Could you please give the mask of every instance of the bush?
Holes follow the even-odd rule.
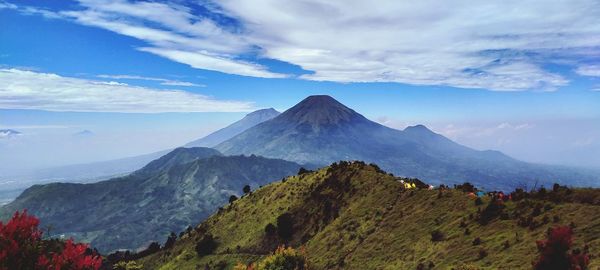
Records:
[[[293,227],[293,218],[291,214],[289,213],[284,213],[277,218],[277,231],[280,238],[286,241],[290,241],[292,237],[294,232]]]
[[[177,235],[173,232],[171,232],[166,241],[164,245],[164,249],[169,249],[173,247],[176,241],[177,237]]]
[[[198,256],[202,257],[208,255],[212,254],[217,247],[218,245],[217,243],[211,234],[206,234],[201,240],[196,243],[195,250]]]
[[[433,242],[437,242],[442,241],[446,238],[445,237],[444,233],[439,230],[435,230],[431,232],[431,241]]]
[[[482,211],[480,212],[479,219],[478,219],[480,224],[482,225],[486,225],[487,224],[492,220],[498,217],[503,213],[503,209],[505,208],[504,203],[500,200],[493,198],[488,204],[486,208]]]
[[[480,238],[478,237],[476,238],[472,241],[472,243],[475,247],[476,246],[481,244],[482,242]]]
[[[234,268],[234,270],[303,270],[308,269],[306,257],[302,248],[300,252],[290,247],[286,248],[281,245],[275,252],[256,264],[246,265],[239,262]]]
[[[488,253],[485,249],[481,248],[478,252],[478,259],[482,259],[486,257],[487,257]]]
[[[588,269],[589,261],[590,259],[588,253],[576,250],[569,254],[573,241],[572,236],[572,229],[566,226],[564,227],[558,227],[549,229],[546,240],[540,240],[536,242],[540,255],[533,263],[534,269],[539,270],[555,270]]]
[[[510,243],[507,239],[504,243],[503,241],[503,249],[507,249],[510,248]]]
[[[466,182],[461,185],[456,186],[456,188],[463,191],[464,192],[474,192],[476,191],[475,186],[468,182]]]
[[[234,202],[238,199],[238,197],[234,195],[231,195],[229,198],[229,202],[230,204]]]
[[[308,170],[303,167],[301,167],[298,172],[298,175],[300,175],[312,172],[313,171]]]
[[[67,269],[87,270],[92,269],[96,270],[100,268],[102,263],[102,258],[94,252],[91,251],[86,244],[74,243],[71,238],[65,242],[56,239],[46,240],[42,240],[43,231],[38,228],[40,222],[36,217],[28,215],[26,210],[19,214],[18,210],[6,224],[0,223],[0,269]]]
[[[250,193],[251,191],[251,187],[249,185],[245,185],[243,188],[243,193],[246,194]]]
[[[277,231],[277,227],[271,223],[270,223],[265,226],[265,234],[268,236],[274,236]]]

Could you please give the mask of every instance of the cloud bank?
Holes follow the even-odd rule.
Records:
[[[70,20],[80,24],[101,28],[144,41],[149,45],[137,49],[197,68],[253,77],[282,78],[289,75],[268,71],[268,67],[257,63],[261,59],[275,59],[299,66],[308,72],[298,77],[307,80],[343,82],[393,82],[417,85],[434,85],[507,91],[537,90],[550,91],[568,85],[569,79],[566,74],[570,69],[582,76],[598,76],[598,65],[589,65],[600,60],[600,2],[593,0],[557,0],[543,2],[528,0],[469,1],[465,0],[439,1],[427,0],[406,4],[391,0],[373,2],[340,0],[324,1],[304,0],[283,2],[274,0],[219,0],[197,4],[116,0],[79,0],[80,10],[51,11],[26,7],[6,6],[26,13]],[[564,70],[550,69],[548,65],[562,65]]]
[[[147,113],[178,112],[239,112],[252,110],[254,104],[247,102],[218,100],[202,95],[179,90],[163,90],[133,86],[121,83],[91,80],[69,77],[65,77],[55,74],[38,72],[16,69],[0,69],[0,108],[7,109],[33,109],[51,111]]]
[[[162,78],[131,75],[110,75],[102,74],[97,76],[99,78],[109,79],[124,80],[135,80],[154,81],[158,82],[162,85],[169,86],[174,86],[195,87],[205,87],[205,85],[188,82],[184,81],[172,80]]]

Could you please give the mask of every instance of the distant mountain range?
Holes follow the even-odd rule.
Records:
[[[224,156],[214,149],[206,148],[177,148],[130,175],[90,184],[58,183],[32,186],[26,190],[14,201],[0,208],[0,219],[5,220],[17,210],[27,209],[42,220],[42,226],[51,226],[52,235],[64,235],[82,241],[91,242],[92,246],[104,252],[120,249],[136,249],[154,241],[164,242],[169,233],[183,231],[187,226],[200,222],[226,203],[231,195],[241,196],[243,187],[249,184],[254,190],[260,186],[296,173],[300,166],[292,162],[253,156]]]
[[[122,248],[134,249],[146,245],[150,241],[164,241],[170,231],[182,231],[187,226],[201,221],[227,202],[229,195],[241,195],[242,187],[247,184],[256,188],[297,172],[301,165],[311,167],[325,165],[342,160],[358,160],[375,163],[398,176],[418,177],[432,184],[448,184],[468,182],[487,189],[512,189],[517,186],[533,187],[558,182],[576,186],[599,185],[598,176],[569,168],[532,164],[516,160],[496,151],[478,151],[458,144],[420,125],[397,130],[373,122],[328,96],[311,96],[281,114],[269,109],[257,115],[248,114],[249,120],[231,126],[240,133],[218,144],[215,148],[178,148],[167,153],[158,152],[143,158],[156,159],[132,174],[92,184],[78,184],[58,183],[34,186],[26,190],[14,201],[0,208],[0,218],[5,219],[17,210],[26,209],[41,218],[44,226],[51,225],[55,234],[64,234],[85,241],[104,252]],[[280,197],[297,196],[299,191],[294,188],[275,195]],[[210,139],[193,142],[201,145],[218,142],[215,135]],[[221,140],[234,133],[220,130]],[[246,126],[273,117],[242,131]],[[97,171],[93,164],[87,170]]]
[[[11,129],[0,129],[0,139],[5,138],[9,138],[17,136],[22,135],[22,133],[18,131]]]
[[[168,153],[173,149],[168,149],[147,154],[111,160],[104,161],[70,165],[41,169],[25,174],[6,176],[3,178],[13,178],[18,180],[1,186],[0,191],[10,191],[13,195],[15,190],[22,190],[34,184],[40,184],[59,181],[68,182],[91,182],[105,179],[130,173],[141,168],[148,163]],[[204,137],[186,144],[185,147],[212,147],[236,135],[257,124],[277,116],[280,113],[272,108],[254,111],[248,114],[242,119],[227,126]],[[0,130],[0,138],[20,135],[20,132],[12,130]],[[94,133],[88,130],[85,130],[72,135],[79,137],[86,137],[93,136]],[[0,192],[0,200],[10,198],[4,198]]]
[[[226,127],[216,131],[200,139],[188,143],[183,147],[214,147],[220,143],[225,141],[258,124],[271,119],[281,114],[273,108],[265,109],[258,110],[248,114],[242,119]]]
[[[261,123],[218,145],[214,148],[227,155],[250,154],[293,161],[302,164],[326,165],[339,160],[360,160],[376,163],[387,171],[404,176],[417,177],[434,184],[450,184],[468,181],[482,187],[494,189],[511,189],[522,184],[531,187],[543,184],[547,186],[553,182],[582,186],[600,185],[600,180],[597,175],[587,174],[579,170],[564,167],[539,165],[519,161],[496,151],[478,151],[458,144],[420,125],[409,127],[403,130],[397,130],[373,122],[329,96],[310,96],[273,119]]]

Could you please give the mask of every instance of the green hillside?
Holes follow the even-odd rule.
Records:
[[[163,242],[172,231],[178,232],[205,219],[222,205],[226,204],[231,195],[241,196],[244,185],[249,185],[254,188],[296,173],[300,166],[291,162],[254,156],[223,156],[216,150],[205,148],[179,148],[127,176],[90,184],[57,183],[33,186],[25,191],[14,201],[0,208],[0,219],[8,219],[15,211],[25,209],[40,218],[43,227],[50,226],[52,235],[57,236],[73,237],[80,241],[88,242],[104,254],[119,249],[135,249],[147,246],[152,241]]]
[[[490,200],[490,196],[483,196],[482,205],[475,206],[475,200],[459,189],[428,190],[424,189],[405,189],[399,179],[361,162],[348,163],[343,162],[313,172],[290,177],[284,181],[276,182],[261,188],[225,207],[179,239],[173,248],[162,250],[138,261],[147,269],[230,269],[238,262],[249,263],[263,258],[278,246],[284,244],[305,248],[310,269],[448,269],[471,266],[475,269],[530,269],[537,252],[535,240],[543,239],[549,227],[571,224],[575,226],[575,246],[582,247],[585,242],[594,256],[600,252],[600,192],[594,190],[558,188],[554,191],[521,194],[529,198],[506,202],[504,210],[491,214],[485,210]],[[196,251],[197,243],[205,249],[212,236],[217,248],[208,255],[199,256]],[[591,270],[600,267],[600,260],[592,259]]]

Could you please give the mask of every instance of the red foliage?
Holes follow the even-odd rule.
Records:
[[[19,213],[18,210],[7,224],[0,223],[0,270],[17,269],[37,269],[66,270],[96,270],[100,268],[102,261],[101,257],[88,251],[88,246],[84,244],[75,243],[70,239],[63,243],[53,246],[56,241],[48,240],[42,240],[42,236],[43,232],[38,228],[39,221],[35,216],[28,215],[26,211]]]
[[[585,270],[589,264],[589,255],[584,252],[583,254],[577,250],[569,253],[573,242],[572,235],[572,229],[567,226],[550,229],[546,239],[537,241],[536,243],[541,256],[533,263],[534,269],[539,270]]]

